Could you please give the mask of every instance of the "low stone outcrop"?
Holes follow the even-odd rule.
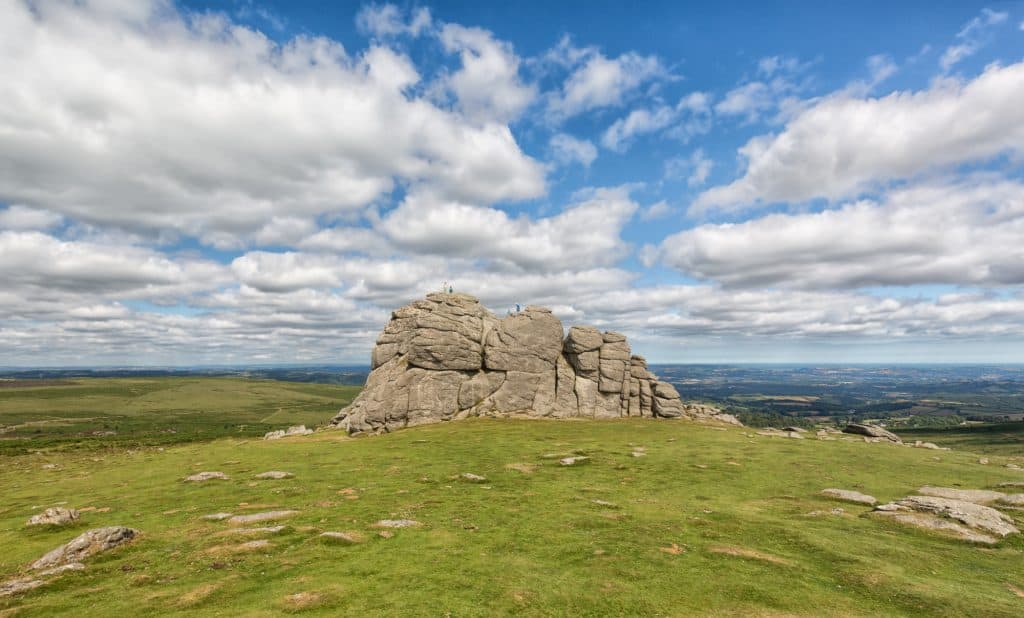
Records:
[[[73,523],[79,519],[79,512],[75,509],[70,509],[62,507],[47,508],[44,512],[32,516],[25,525],[32,526],[63,526]]]
[[[876,425],[869,424],[849,423],[843,430],[844,433],[866,436],[872,438],[879,438],[902,444],[902,440],[895,434],[883,428]]]
[[[938,531],[950,534],[964,540],[989,544],[997,542],[999,538],[1020,533],[1011,518],[993,508],[961,500],[932,496],[909,496],[895,502],[877,506],[873,514],[890,518],[901,523]]]
[[[78,563],[98,553],[109,550],[131,541],[139,534],[137,530],[121,526],[113,526],[90,530],[83,533],[71,541],[49,552],[31,564],[30,568],[34,570],[40,570],[58,567],[74,563]]]
[[[389,431],[393,429],[476,416],[508,416],[614,418],[629,416],[673,418],[703,418],[738,424],[735,418],[708,406],[683,404],[675,388],[649,371],[644,357],[634,355],[624,335],[585,326],[573,326],[565,335],[561,321],[547,308],[532,306],[500,320],[470,295],[435,293],[393,312],[371,355],[372,370],[360,395],[331,421],[351,433]]]

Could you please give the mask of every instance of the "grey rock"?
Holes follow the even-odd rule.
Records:
[[[34,570],[44,570],[80,562],[98,553],[109,550],[131,541],[138,536],[139,532],[131,528],[120,526],[114,526],[88,530],[71,541],[49,552],[31,564],[30,568]]]
[[[931,513],[935,515],[954,520],[970,528],[1001,537],[1019,533],[1011,518],[992,508],[960,500],[929,496],[910,496],[897,501],[897,504],[918,512]]]
[[[253,478],[267,480],[265,479],[276,480],[285,479],[294,477],[294,474],[289,472],[273,470],[258,474]]]
[[[187,476],[184,480],[187,482],[204,482],[210,480],[230,480],[229,476],[222,472],[216,471],[204,471]]]
[[[48,508],[44,511],[31,517],[26,523],[27,526],[63,526],[73,523],[79,519],[79,512],[74,509],[70,509],[61,507]]]
[[[924,486],[918,489],[918,493],[925,496],[930,496],[946,498],[979,504],[989,504],[997,501],[1006,496],[1004,493],[995,491],[987,490],[963,489],[929,486]]]
[[[233,513],[220,512],[202,516],[201,519],[208,521],[221,521],[229,518],[233,516]]]
[[[307,435],[314,433],[314,431],[303,425],[289,427],[285,430],[277,430],[269,432],[264,435],[264,440],[271,440],[294,436]]]
[[[380,520],[371,525],[375,528],[401,529],[402,528],[418,527],[422,524],[417,521],[409,519],[383,519],[385,520]]]
[[[360,395],[332,419],[331,424],[353,433],[372,433],[475,416],[509,416],[615,418],[631,416],[696,419],[738,423],[735,419],[710,406],[683,405],[676,390],[649,371],[643,357],[633,355],[624,335],[588,327],[572,327],[563,339],[562,323],[548,309],[531,306],[524,311],[499,320],[472,297],[464,294],[431,294],[395,311],[379,337],[371,359],[373,368]],[[267,438],[283,437],[288,432],[272,432]]]
[[[896,435],[878,426],[870,424],[849,423],[843,430],[844,433],[859,435],[875,438],[882,438],[897,443],[902,443],[902,440]]]
[[[831,498],[844,501],[868,505],[874,505],[878,502],[875,497],[855,491],[832,488],[822,490],[821,494]]]

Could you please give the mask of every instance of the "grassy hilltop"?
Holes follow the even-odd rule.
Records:
[[[90,559],[84,571],[68,573],[35,591],[0,599],[0,616],[192,615],[267,616],[296,611],[313,615],[615,615],[836,616],[877,615],[1020,616],[1024,610],[1024,538],[1013,536],[993,547],[977,546],[862,516],[869,508],[826,500],[818,494],[825,487],[856,489],[885,500],[903,497],[923,484],[985,488],[1007,481],[1024,481],[1024,472],[1003,467],[1014,458],[994,451],[981,466],[978,452],[929,450],[856,442],[779,439],[754,435],[750,429],[708,427],[684,421],[519,421],[475,419],[353,439],[335,431],[271,442],[233,434],[206,441],[129,448],[112,435],[109,448],[70,448],[63,438],[30,453],[0,455],[0,582],[19,575],[30,561],[85,530],[106,525],[128,525],[143,532],[134,543]],[[328,401],[352,395],[343,391],[306,391],[304,385],[230,380],[179,384],[167,391],[151,390],[142,400],[162,397],[168,407],[119,404],[118,393],[106,394],[106,412],[84,403],[74,413],[106,414],[128,419],[175,414],[203,426],[263,423],[280,408],[289,423],[323,421],[338,407]],[[219,511],[242,514],[281,509],[298,510],[281,532],[239,537],[226,522],[204,521],[201,516]],[[63,503],[82,510],[82,520],[70,529],[27,529],[24,521],[44,507]],[[0,426],[25,421],[25,390],[0,400]],[[372,523],[401,517],[421,522],[383,539]],[[209,420],[189,414],[173,390],[196,393]],[[223,471],[231,480],[185,483],[184,476],[203,470]],[[357,544],[327,542],[318,535],[325,531],[352,532]],[[270,470],[290,471],[294,478],[257,481],[255,474]],[[576,454],[590,458],[577,465],[560,466],[557,458]],[[265,538],[269,544],[245,552],[243,542]],[[38,391],[45,398],[75,386],[54,386]],[[458,476],[468,472],[487,478],[473,483]]]

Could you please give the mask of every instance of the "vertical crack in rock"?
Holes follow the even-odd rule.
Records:
[[[684,406],[675,388],[649,371],[645,358],[633,354],[624,335],[587,326],[572,326],[564,337],[562,322],[547,308],[530,306],[521,312],[499,320],[470,295],[435,293],[394,311],[371,355],[371,372],[359,397],[336,415],[331,424],[354,433],[389,431],[393,429],[476,416],[512,416],[614,418],[629,416],[673,418],[708,418],[738,425],[733,417],[705,407]]]

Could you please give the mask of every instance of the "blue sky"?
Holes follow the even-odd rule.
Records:
[[[0,365],[361,362],[391,310],[449,281],[501,313],[514,303],[551,305],[566,324],[588,323],[629,333],[637,349],[656,362],[1024,362],[1024,2],[781,3],[721,3],[693,8],[680,3],[355,3],[0,0],[0,64],[7,79],[0,85],[0,310]]]

